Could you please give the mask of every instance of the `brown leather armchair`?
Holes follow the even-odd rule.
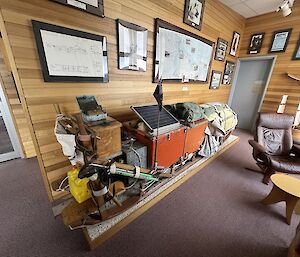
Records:
[[[253,156],[256,161],[258,166],[263,170],[264,174],[263,183],[268,184],[271,175],[276,172],[280,172],[294,174],[300,174],[300,145],[293,145],[292,128],[294,117],[286,114],[268,113],[260,113],[257,122],[256,132],[253,140],[249,140],[249,144],[253,147]]]

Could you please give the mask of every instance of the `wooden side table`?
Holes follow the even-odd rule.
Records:
[[[271,176],[271,180],[274,184],[272,189],[270,193],[262,202],[263,204],[267,205],[276,203],[284,201],[286,202],[286,221],[289,226],[291,223],[291,218],[296,205],[300,197],[300,180],[290,176],[282,174],[275,174]]]

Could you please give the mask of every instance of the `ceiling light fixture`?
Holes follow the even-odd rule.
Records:
[[[291,10],[292,4],[290,1],[291,0],[285,0],[282,4],[282,5],[278,7],[277,12],[278,12],[282,10],[283,17],[287,17],[288,16],[292,13],[292,8]]]

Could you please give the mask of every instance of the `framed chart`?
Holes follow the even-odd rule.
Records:
[[[206,39],[159,19],[156,19],[155,41],[156,45],[155,50],[153,82],[157,82],[159,79],[170,82],[197,82],[195,83],[207,82],[214,52],[214,43]]]
[[[108,82],[108,63],[106,37],[67,28],[32,20],[32,24],[36,41],[38,52],[43,74],[44,81],[49,82]]]
[[[104,17],[104,9],[103,0],[51,0],[71,7],[76,8],[89,13],[102,17]]]
[[[147,46],[148,30],[142,27],[119,19],[117,20],[118,42],[118,63],[119,69],[123,70],[127,70],[146,71],[147,59]]]
[[[292,31],[292,28],[287,29],[274,32],[273,35],[269,51],[269,53],[278,52],[285,52],[288,45],[289,39],[291,35]]]

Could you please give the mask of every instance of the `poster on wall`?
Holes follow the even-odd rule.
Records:
[[[226,85],[230,85],[232,82],[234,74],[235,67],[235,63],[230,61],[226,61],[224,73],[223,78],[223,84]]]
[[[240,34],[238,32],[234,32],[233,34],[232,43],[231,41],[230,55],[232,56],[236,56],[237,51],[238,49],[240,38]]]
[[[59,81],[66,82],[108,82],[108,63],[107,52],[106,37],[79,31],[41,22],[32,20],[32,23],[42,69],[45,82],[55,82]]]
[[[210,85],[209,89],[219,89],[221,83],[222,73],[223,72],[213,70],[212,73],[211,78]]]
[[[256,54],[260,53],[262,46],[265,34],[266,33],[257,33],[253,35],[252,34],[250,41],[249,47],[248,50],[248,54]]]
[[[119,69],[126,70],[146,71],[147,57],[147,44],[148,30],[142,27],[122,20],[117,20],[118,34],[118,59]]]
[[[76,8],[89,13],[102,17],[104,17],[104,9],[103,0],[51,0],[71,7]]]
[[[184,22],[185,23],[199,30],[201,30],[202,23],[204,11],[205,4],[205,0],[185,0]]]
[[[154,82],[156,82],[160,79],[171,82],[207,82],[211,64],[214,48],[214,43],[208,40],[159,19],[156,19],[156,41],[154,71]]]
[[[218,38],[215,54],[215,60],[222,61],[224,61],[226,56],[227,46],[228,48],[228,42],[225,40],[221,38]]]
[[[278,52],[285,52],[285,51],[287,47],[290,36],[291,36],[292,28],[288,29],[277,31],[274,32],[273,35],[269,51],[269,53]]]

